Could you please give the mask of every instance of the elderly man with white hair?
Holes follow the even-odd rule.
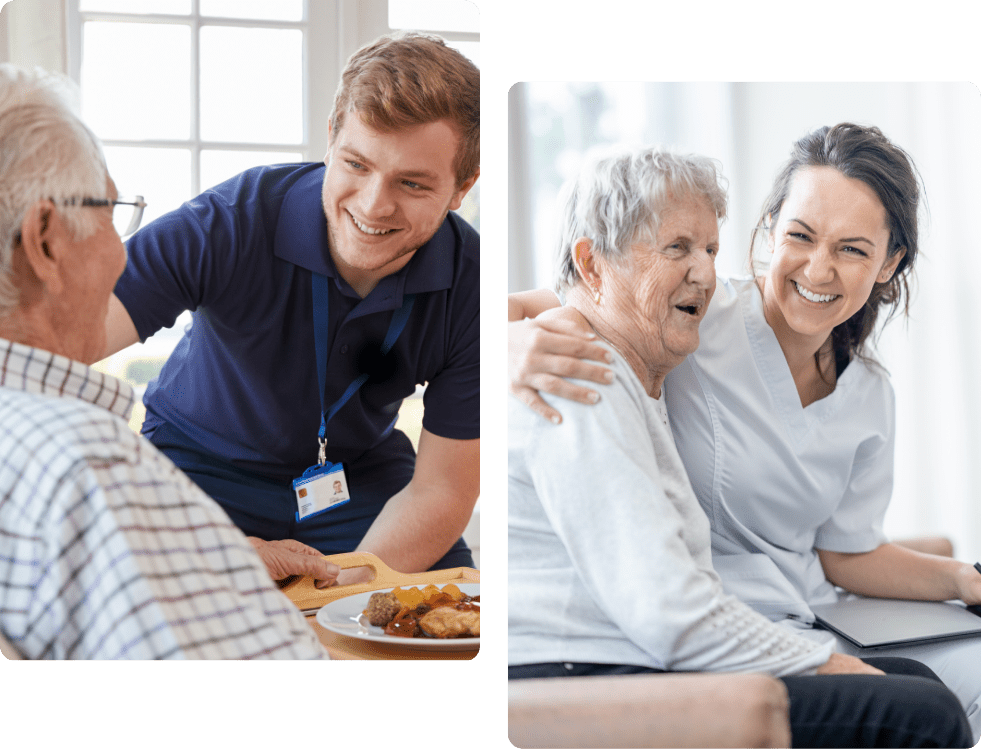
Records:
[[[51,75],[0,64],[0,634],[29,659],[276,658],[327,658],[326,653],[296,607],[278,591],[254,547],[218,506],[149,443],[126,426],[135,395],[128,385],[88,367],[105,350],[105,318],[110,294],[125,265],[127,256],[112,218],[127,214],[125,233],[138,223],[141,200],[121,201],[107,171],[97,139],[73,113],[64,95],[66,82]],[[333,579],[338,569],[310,550],[311,573]]]

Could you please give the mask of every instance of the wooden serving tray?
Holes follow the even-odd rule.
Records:
[[[374,578],[369,582],[318,589],[314,585],[314,578],[310,576],[299,577],[280,588],[304,613],[315,612],[328,603],[340,598],[365,592],[397,587],[436,585],[454,582],[480,582],[480,572],[475,569],[462,567],[418,573],[403,573],[393,570],[375,555],[365,552],[352,552],[323,557],[328,561],[343,569],[359,567],[369,567],[375,572]]]

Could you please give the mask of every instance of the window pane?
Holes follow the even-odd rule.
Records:
[[[191,0],[80,0],[80,11],[93,11],[131,13],[151,13],[188,15],[191,11]]]
[[[191,167],[190,151],[186,149],[107,146],[104,150],[110,175],[115,182],[120,195],[143,195],[147,204],[143,216],[141,226],[179,206],[192,196]]]
[[[479,12],[475,4],[466,0],[389,0],[389,26],[394,29],[410,29],[436,31],[479,32]]]
[[[201,0],[200,7],[201,16],[211,16],[288,21],[303,21],[304,0],[277,0],[273,3],[268,0]]]
[[[182,25],[96,22],[83,23],[83,51],[81,68],[82,112],[84,118],[101,139],[184,139],[189,136],[190,98],[190,28]]]
[[[452,47],[468,58],[478,67],[480,66],[480,42],[447,42],[448,46]]]
[[[263,143],[301,143],[303,138],[303,101],[302,32],[298,30],[260,29],[208,26],[201,29],[201,137],[205,140]]]
[[[201,154],[200,165],[201,178],[200,182],[202,189],[214,186],[252,167],[261,165],[287,163],[294,163],[302,160],[302,155],[297,152],[220,151],[216,150],[203,150]]]

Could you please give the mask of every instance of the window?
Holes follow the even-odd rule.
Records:
[[[275,3],[234,0],[78,0],[79,47],[78,74],[82,91],[82,115],[104,142],[108,164],[121,192],[144,194],[148,204],[144,221],[150,221],[201,191],[252,165],[300,160],[309,157],[304,119],[304,48],[309,28],[304,16],[304,0],[279,0]]]
[[[78,0],[68,25],[77,44],[71,65],[82,92],[82,116],[103,142],[107,164],[121,194],[142,194],[147,201],[144,224],[180,205],[183,201],[253,165],[321,158],[310,153],[305,113],[307,80],[304,64],[309,28],[304,0],[278,0],[275,4],[258,0]],[[139,397],[130,425],[137,430],[143,422],[142,390],[157,374],[190,321],[190,313],[183,314],[175,326],[100,363],[100,368],[133,384]]]

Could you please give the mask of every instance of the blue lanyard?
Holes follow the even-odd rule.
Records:
[[[370,373],[362,373],[352,381],[341,396],[330,406],[326,408],[326,370],[328,353],[330,348],[328,338],[329,278],[320,274],[312,273],[313,308],[316,362],[322,408],[322,417],[318,437],[320,445],[320,465],[325,463],[326,433],[326,425],[370,377]],[[415,294],[405,294],[403,300],[403,305],[395,311],[381,347],[382,356],[389,353],[407,323],[415,298]]]

